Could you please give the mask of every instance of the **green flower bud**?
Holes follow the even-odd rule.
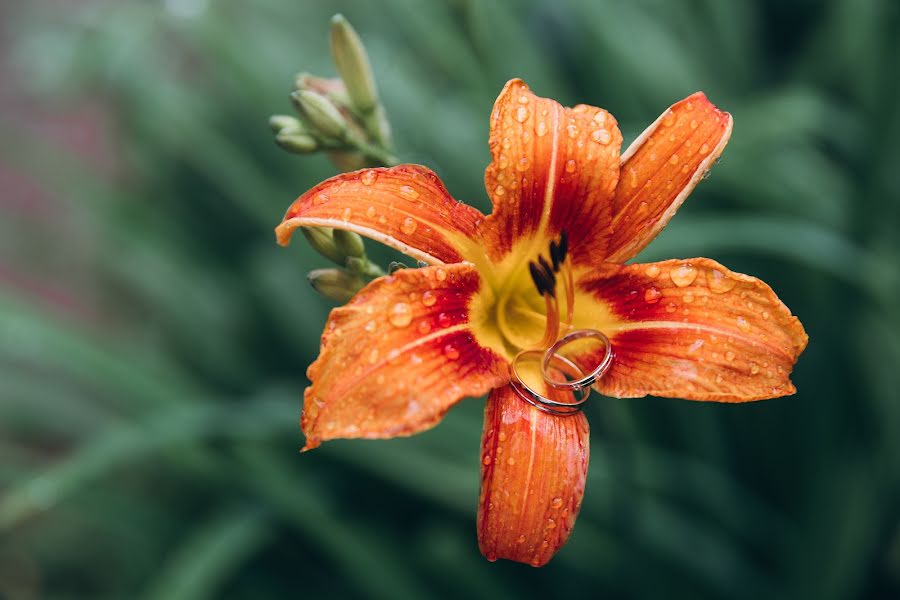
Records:
[[[291,132],[289,130],[278,133],[275,138],[278,145],[289,152],[304,154],[314,152],[318,147],[318,143],[316,139],[309,135],[302,133]]]
[[[345,18],[337,13],[332,19],[330,40],[332,53],[336,68],[344,83],[353,106],[362,113],[370,113],[378,103],[378,96],[374,78],[367,53],[357,33]]]
[[[341,139],[347,128],[347,123],[340,111],[327,97],[321,94],[306,90],[292,92],[291,97],[300,112],[315,129],[328,138]]]
[[[315,290],[326,297],[340,303],[347,302],[365,285],[365,281],[356,274],[342,269],[328,268],[330,269],[320,269],[311,271],[307,276],[308,281]]]
[[[335,246],[347,257],[363,257],[365,253],[365,248],[362,238],[357,234],[353,232],[339,229],[333,229],[333,238]]]
[[[346,256],[336,245],[333,238],[333,229],[325,227],[301,227],[300,229],[307,241],[314,250],[329,260],[342,266],[346,260]]]
[[[272,115],[269,120],[269,125],[273,133],[277,134],[283,132],[299,133],[305,131],[300,120],[294,117],[286,115]]]

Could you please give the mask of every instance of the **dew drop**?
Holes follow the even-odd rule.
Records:
[[[687,111],[692,111],[694,107],[694,106],[692,102],[687,102],[685,107]]]
[[[600,144],[605,145],[609,143],[611,139],[610,133],[605,129],[601,128],[594,131],[591,136],[592,140]]]
[[[527,171],[531,163],[527,157],[522,157],[517,161],[516,165],[516,169],[521,172]]]
[[[751,326],[747,320],[742,316],[738,316],[736,320],[737,326],[740,330],[744,332],[748,332],[751,330]]]
[[[501,431],[498,436],[499,441],[502,442],[506,440],[507,438],[507,433],[503,431]]]
[[[698,152],[702,155],[706,155],[709,151],[709,147],[706,143],[702,144]]]
[[[663,121],[663,125],[667,127],[671,126],[674,124],[675,120],[674,116],[671,111],[668,111],[666,115],[664,116]]]
[[[694,299],[694,295],[692,293],[688,292],[686,293],[685,293],[682,299],[684,303],[692,303]]]
[[[498,184],[494,189],[494,192],[496,196],[502,196],[504,195],[506,190],[505,189],[502,185]]]
[[[451,344],[447,344],[444,348],[444,354],[449,360],[454,361],[458,359],[460,355],[457,348]]]
[[[373,206],[369,206],[366,211],[366,215],[371,218],[374,218],[376,215],[376,208]]]
[[[707,274],[707,280],[709,289],[715,293],[724,293],[730,291],[735,287],[737,282],[729,276],[722,272],[716,269],[710,269]]]
[[[426,320],[421,320],[418,325],[417,328],[420,334],[424,335],[430,332],[431,328],[430,323]]]
[[[547,133],[548,129],[546,122],[540,121],[536,124],[535,131],[537,136],[540,137],[544,136]]]
[[[607,117],[607,113],[601,109],[594,115],[593,120],[597,124],[602,126],[605,122]]]
[[[721,384],[723,381],[723,377],[719,374],[717,374],[715,380],[717,384]]]
[[[547,529],[554,529],[557,525],[555,520],[551,518],[549,518],[546,525]]]
[[[754,375],[759,373],[760,368],[757,364],[753,363],[751,363],[750,369],[750,373]]]
[[[666,306],[666,312],[670,313],[674,313],[676,310],[676,306],[673,302],[669,302]]]
[[[524,94],[519,97],[518,101],[522,104],[526,104],[529,102],[529,98],[527,94]]]
[[[569,137],[573,139],[577,136],[578,132],[578,130],[577,126],[573,124],[569,124],[566,128],[567,133]]]
[[[451,323],[452,319],[447,313],[441,312],[438,316],[437,320],[440,327],[444,328],[448,327]]]
[[[644,297],[645,302],[653,304],[659,301],[662,295],[659,289],[655,287],[650,287],[645,290]]]
[[[677,154],[673,154],[670,158],[669,160],[670,164],[674,165],[678,164],[679,160],[679,158]]]
[[[435,276],[438,281],[442,281],[446,280],[447,276],[447,275],[446,271],[442,268],[438,268],[436,271]]]
[[[419,194],[415,189],[407,185],[400,186],[399,193],[411,199],[415,199],[418,198]]]
[[[685,263],[676,267],[670,271],[670,277],[675,285],[679,287],[685,287],[691,285],[695,280],[697,276],[697,269],[688,263]]]
[[[321,205],[329,201],[329,197],[325,194],[319,193],[321,194],[318,194],[314,197],[313,202],[316,205]]]
[[[521,123],[527,120],[529,114],[529,110],[525,106],[521,106],[517,108],[515,116],[516,120]]]
[[[400,229],[403,233],[408,235],[414,233],[417,228],[417,223],[412,217],[407,217],[401,222]]]
[[[422,295],[421,299],[424,306],[429,307],[433,306],[436,302],[437,299],[435,294],[430,290],[426,290]]]
[[[370,333],[374,331],[376,329],[377,325],[375,321],[374,320],[370,320],[364,327],[365,331]]]
[[[649,265],[645,270],[646,275],[651,278],[656,278],[661,272],[660,268],[656,265]]]
[[[515,458],[511,456],[507,459],[507,464],[510,466],[514,466],[516,462]]]
[[[767,311],[763,311],[762,313],[762,317],[764,320],[768,320],[770,316],[770,315]]]
[[[698,124],[697,120],[691,120],[690,125],[691,129],[695,129],[694,130],[698,128]]]
[[[347,221],[351,218],[352,212],[350,208],[348,207],[349,208],[345,208],[342,214],[342,220]]]
[[[377,348],[373,348],[370,352],[368,356],[368,362],[371,364],[375,364],[377,361],[379,353]]]
[[[365,170],[360,177],[360,180],[363,185],[369,186],[373,184],[377,179],[378,175],[376,171],[372,170]]]
[[[725,353],[725,357],[727,361],[733,361],[735,357],[735,353],[732,351],[728,351]]]
[[[498,158],[498,165],[501,169],[505,169],[508,166],[509,162],[508,157],[504,154],[501,153],[499,157]]]
[[[563,505],[563,500],[561,497],[557,497],[552,500],[551,504],[551,508],[558,509]]]
[[[521,534],[517,540],[517,543],[521,544],[525,542],[526,540],[526,536],[523,534],[522,536]]]
[[[406,327],[412,322],[412,311],[406,302],[398,302],[389,310],[389,321],[396,327]]]
[[[574,173],[577,167],[576,161],[574,159],[570,159],[566,161],[565,166],[565,171],[569,173]]]
[[[484,465],[490,465],[492,460],[490,455],[485,455],[482,462],[483,462]]]

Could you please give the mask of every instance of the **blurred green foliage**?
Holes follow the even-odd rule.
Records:
[[[5,198],[0,209],[0,598],[172,598],[352,597],[367,598],[589,596],[621,598],[887,598],[900,596],[900,228],[900,72],[900,5],[894,0],[722,0],[464,0],[442,1],[135,0],[115,2],[40,2],[4,8],[10,78],[33,119],[2,116]],[[735,117],[734,135],[722,161],[642,259],[706,255],[768,281],[806,326],[812,342],[795,370],[796,397],[736,406],[650,398],[590,403],[593,454],[584,507],[570,542],[546,569],[485,561],[477,551],[475,526],[482,401],[465,400],[435,429],[418,437],[381,442],[336,441],[301,457],[297,424],[305,378],[329,307],[305,284],[305,271],[326,265],[302,243],[279,249],[271,231],[292,199],[335,171],[324,158],[290,156],[275,148],[265,119],[286,109],[293,76],[299,69],[331,76],[327,39],[329,17],[345,13],[368,46],[401,159],[434,167],[455,196],[487,210],[482,181],[490,106],[506,79],[521,75],[540,95],[603,106],[617,116],[628,142],[671,103],[700,88]],[[102,144],[68,135],[71,113],[88,116],[102,133]],[[383,265],[395,255],[368,245]]]

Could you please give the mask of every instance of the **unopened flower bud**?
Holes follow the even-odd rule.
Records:
[[[361,236],[353,232],[339,229],[333,229],[333,237],[334,243],[338,250],[348,257],[362,257],[365,253],[364,243]]]
[[[273,133],[277,134],[283,132],[303,132],[303,126],[300,120],[292,116],[284,115],[272,115],[269,120],[269,125]]]
[[[379,102],[374,78],[367,53],[357,33],[345,18],[338,13],[332,19],[330,40],[332,53],[336,68],[344,83],[353,106],[362,113],[371,112]]]
[[[306,278],[315,290],[326,297],[340,303],[347,302],[365,285],[365,281],[356,274],[342,269],[329,268],[310,271]]]
[[[327,97],[321,94],[306,90],[292,92],[291,97],[298,109],[312,127],[328,138],[340,139],[346,130],[347,123],[340,111]]]
[[[303,154],[313,152],[318,148],[318,144],[317,140],[308,134],[283,130],[277,134],[275,139],[277,144],[284,149],[290,152]]]
[[[333,237],[333,229],[325,227],[300,227],[302,232],[307,241],[314,250],[329,260],[342,266],[346,260],[346,255],[336,247]]]

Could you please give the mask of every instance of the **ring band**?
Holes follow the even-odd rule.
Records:
[[[578,391],[585,388],[589,388],[599,379],[603,377],[610,367],[613,361],[613,355],[611,343],[606,335],[599,331],[590,329],[583,329],[570,332],[558,340],[549,348],[544,353],[541,365],[542,376],[547,384],[556,389],[571,391]],[[571,361],[558,354],[560,349],[577,340],[591,338],[598,340],[604,344],[604,355],[600,362],[592,371],[578,379],[571,381],[565,381],[561,382],[550,377],[548,370],[550,366],[550,361],[554,359],[564,360],[570,364],[575,365]],[[579,367],[577,371],[582,372]]]
[[[511,375],[510,382],[515,392],[526,402],[547,413],[562,416],[575,414],[580,411],[582,406],[587,400],[590,394],[590,386],[571,391],[581,394],[574,402],[561,402],[550,399],[539,393],[526,384],[518,372],[517,366],[521,359],[531,355],[540,358],[545,354],[539,350],[527,350],[519,353],[515,358],[510,367]],[[581,369],[572,361],[562,356],[556,356],[546,361],[548,369],[551,360],[556,359],[573,372],[582,373]],[[542,361],[542,372],[544,362]]]

